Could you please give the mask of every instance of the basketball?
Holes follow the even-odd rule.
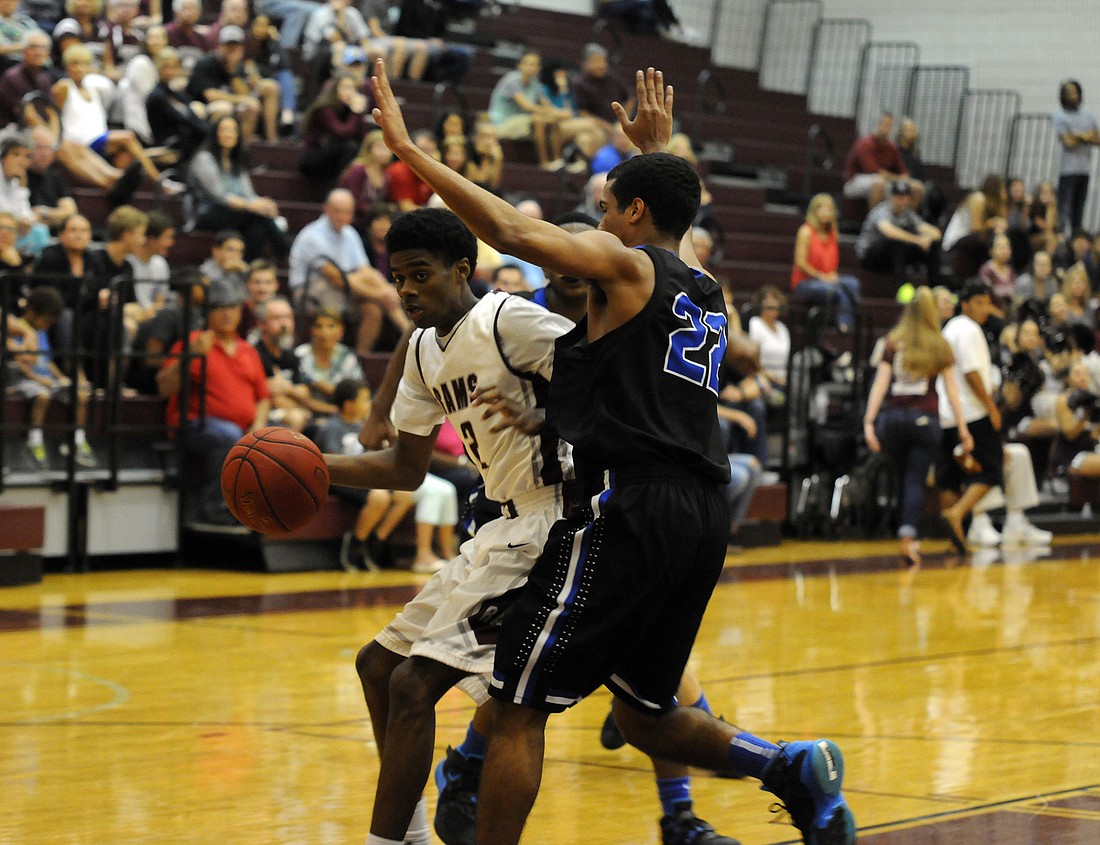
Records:
[[[319,448],[305,436],[285,428],[267,427],[244,435],[232,448],[223,465],[221,480],[223,495],[233,516],[249,529],[262,533],[285,533],[299,528],[315,516],[328,495],[329,473]]]

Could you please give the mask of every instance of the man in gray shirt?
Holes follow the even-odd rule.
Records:
[[[1061,108],[1052,117],[1054,128],[1062,147],[1057,192],[1057,205],[1059,221],[1067,236],[1081,228],[1084,207],[1088,190],[1091,156],[1090,145],[1100,145],[1100,130],[1095,116],[1090,112],[1081,109],[1082,93],[1081,85],[1075,80],[1068,80],[1062,84],[1060,91]]]
[[[909,181],[904,179],[891,182],[888,198],[874,207],[865,219],[856,244],[856,252],[864,269],[893,272],[899,287],[907,281],[906,269],[909,264],[921,264],[927,268],[927,284],[936,287],[940,278],[940,245],[942,234],[939,229],[921,219],[912,208],[912,189]]]

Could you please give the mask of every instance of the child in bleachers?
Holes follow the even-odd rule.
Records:
[[[50,402],[55,398],[66,403],[70,396],[71,382],[58,367],[51,357],[48,331],[58,318],[63,308],[62,298],[53,288],[37,287],[29,292],[22,320],[37,334],[37,348],[13,356],[13,380],[6,388],[7,393],[31,400],[30,423],[26,444],[27,450],[39,469],[48,469],[48,457],[44,441],[43,426]],[[78,383],[75,439],[77,463],[83,466],[94,466],[96,462],[94,453],[86,438],[85,427],[90,386],[81,372]],[[28,349],[13,338],[13,349]]]
[[[344,535],[340,557],[341,565],[349,572],[361,567],[370,570],[394,564],[387,540],[411,506],[416,505],[416,552],[412,567],[415,572],[436,572],[445,563],[433,551],[433,539],[437,538],[442,557],[448,559],[456,554],[454,532],[458,516],[457,495],[453,484],[429,473],[415,492],[332,487],[334,493],[357,504],[360,508],[355,527]],[[323,452],[338,454],[360,454],[364,450],[357,436],[371,408],[371,391],[361,379],[344,379],[336,385],[332,397],[340,412],[322,425],[315,438]]]

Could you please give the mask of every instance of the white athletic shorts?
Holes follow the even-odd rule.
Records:
[[[499,624],[505,609],[513,602],[544,546],[550,527],[562,516],[562,497],[560,485],[540,489],[507,504],[515,517],[502,516],[478,528],[476,536],[462,545],[458,555],[431,577],[424,587],[376,637],[376,643],[401,656],[422,656],[472,674],[457,685],[479,704],[487,700],[488,677],[493,668]]]

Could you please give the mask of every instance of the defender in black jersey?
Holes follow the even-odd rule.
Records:
[[[626,739],[648,755],[719,771],[757,777],[786,804],[807,845],[848,845],[855,840],[855,821],[841,794],[844,759],[829,740],[774,745],[692,708],[675,707],[674,694],[700,620],[723,563],[728,515],[720,486],[729,472],[717,432],[717,369],[725,341],[725,314],[717,285],[699,269],[687,230],[699,206],[699,178],[685,161],[661,152],[671,132],[672,91],[655,70],[637,74],[638,116],[632,121],[614,104],[620,123],[643,153],[609,173],[600,230],[573,235],[525,216],[421,152],[410,138],[380,61],[374,81],[378,107],[373,111],[388,144],[488,245],[559,273],[592,279],[587,320],[557,342],[546,418],[573,445],[576,467],[590,496],[571,517],[556,523],[525,588],[503,621],[495,662],[493,728],[481,781],[477,835],[479,845],[515,845],[539,789],[546,718],[606,683],[615,694],[615,718]]]

